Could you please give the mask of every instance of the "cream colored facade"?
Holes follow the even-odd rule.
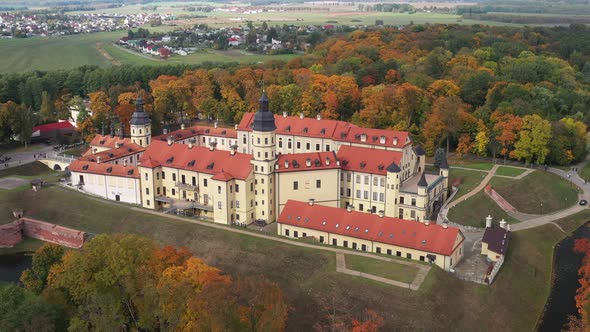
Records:
[[[282,172],[276,172],[277,184],[277,201],[278,205],[277,210],[280,215],[284,206],[289,199],[301,201],[307,201],[314,198],[315,203],[333,207],[340,207],[339,183],[338,179],[339,169],[321,169],[309,171],[305,170],[300,171]]]
[[[283,236],[293,238],[299,238],[312,237],[321,243],[380,254],[385,254],[420,261],[428,261],[427,255],[434,255],[436,258],[433,263],[447,271],[453,268],[463,257],[463,244],[464,238],[460,232],[455,241],[451,255],[446,255],[424,251],[406,247],[396,246],[389,244],[363,239],[337,234],[319,231],[307,228],[279,223],[277,233]]]

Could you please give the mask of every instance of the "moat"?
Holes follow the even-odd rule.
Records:
[[[32,265],[32,258],[31,254],[27,253],[13,253],[15,254],[0,255],[0,282],[9,282],[18,283],[21,273]]]
[[[538,325],[538,332],[562,331],[570,315],[578,315],[575,300],[576,291],[579,287],[578,276],[577,272],[582,262],[582,255],[576,254],[573,251],[575,240],[585,238],[590,239],[590,224],[586,224],[575,230],[573,235],[565,238],[556,245],[554,255],[554,278],[552,288],[549,297],[545,306],[545,311]]]

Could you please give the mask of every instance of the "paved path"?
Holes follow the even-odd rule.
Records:
[[[396,259],[392,259],[363,252],[358,252],[326,246],[315,245],[269,235],[262,234],[237,228],[232,228],[225,225],[202,221],[184,218],[155,211],[148,210],[141,208],[133,207],[132,210],[138,211],[170,219],[173,219],[208,227],[220,229],[231,232],[238,233],[292,245],[320,250],[330,251],[336,253],[337,271],[338,272],[361,277],[412,290],[418,290],[432,267],[420,264],[408,261]],[[365,257],[403,265],[412,266],[418,271],[416,276],[411,284],[401,282],[352,270],[346,269],[344,259],[345,254]]]
[[[4,153],[3,156],[11,158],[9,162],[0,164],[0,169],[10,168],[33,162],[40,159],[39,155],[45,153],[49,153],[53,152],[53,147],[43,144],[39,144],[37,145],[32,145],[29,147],[34,147],[34,149],[29,148],[27,151],[11,152]]]
[[[471,191],[458,199],[453,201],[445,207],[449,210],[461,202],[473,196],[485,188],[485,187],[494,175],[499,165],[494,165],[483,180],[480,183],[480,184]]]

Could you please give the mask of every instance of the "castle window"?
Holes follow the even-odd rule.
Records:
[[[320,151],[320,144],[316,144],[316,151]]]
[[[278,143],[278,147],[281,148],[282,148],[282,138],[279,138]]]
[[[239,185],[237,184],[235,184],[235,192],[238,193],[239,191]]]
[[[162,178],[164,181],[165,177],[165,173],[166,172],[162,171]]]
[[[411,199],[411,204],[412,206],[416,206],[416,199],[414,198]]]
[[[299,141],[296,142],[296,147],[297,149],[301,149],[301,142]]]
[[[361,183],[361,179],[360,175],[356,175],[356,183],[359,184]]]
[[[221,209],[222,207],[222,202],[220,201],[218,201],[218,209]]]
[[[149,188],[146,188],[146,195],[149,195]]]
[[[261,142],[260,137],[258,137],[257,140],[257,144],[260,144]]]
[[[288,144],[287,148],[290,149],[292,148],[292,143],[291,139],[288,139]]]
[[[293,184],[293,190],[298,190],[298,181],[294,181]]]
[[[312,149],[310,148],[310,144],[308,141],[306,144],[306,150],[310,151],[308,150]]]
[[[207,179],[204,179],[203,186],[206,187],[207,187],[208,182]]]
[[[150,207],[150,200],[148,200],[146,202],[148,207],[149,205]]]
[[[361,190],[358,190],[357,188],[356,193],[356,198],[361,198]]]
[[[173,180],[174,181],[176,181],[176,173],[174,173],[172,174]]]
[[[172,188],[172,195],[174,196],[176,194],[175,189],[176,188]]]
[[[316,180],[316,188],[321,188],[321,180]]]
[[[218,194],[221,194],[221,186],[218,186]]]
[[[145,173],[145,179],[147,182],[148,178],[148,173]]]
[[[384,202],[384,193],[379,193],[379,201]]]
[[[265,140],[265,145],[268,145],[268,138],[265,138],[264,142]]]

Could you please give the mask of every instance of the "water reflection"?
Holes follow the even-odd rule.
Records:
[[[32,264],[32,257],[30,254],[22,253],[14,253],[16,254],[0,255],[0,281],[5,282],[18,282],[21,274],[25,269],[29,268]]]

